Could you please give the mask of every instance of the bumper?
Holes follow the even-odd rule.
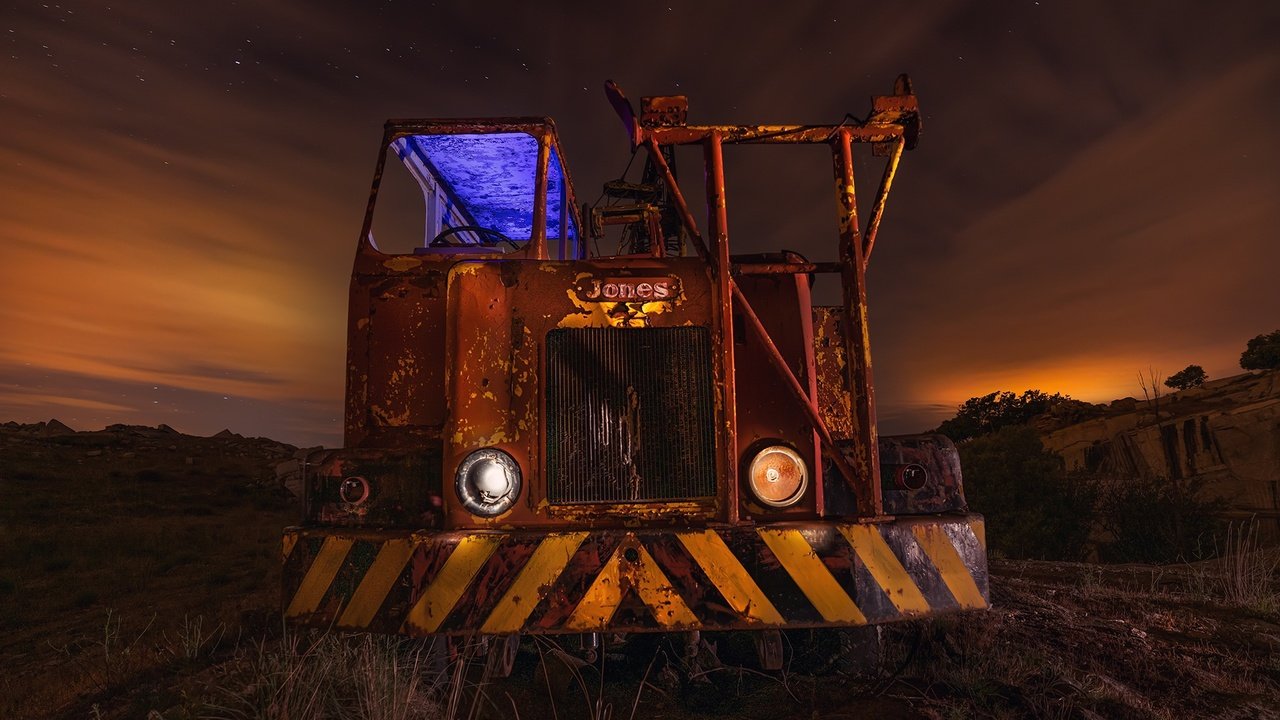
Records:
[[[980,515],[909,517],[882,524],[850,524],[819,521],[766,526],[688,530],[606,530],[549,532],[409,532],[290,528],[284,534],[283,601],[286,620],[294,624],[407,635],[613,632],[838,627],[880,623],[989,606],[984,526]]]

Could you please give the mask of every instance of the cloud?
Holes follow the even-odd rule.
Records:
[[[1226,134],[1240,142],[1219,142],[1215,137],[1225,130],[1218,110],[1236,99],[1274,96],[1280,74],[1280,62],[1272,56],[1239,66],[1226,76],[1200,84],[1175,102],[1136,116],[1082,148],[1071,162],[1020,196],[957,232],[954,242],[964,255],[964,261],[924,263],[913,271],[913,285],[932,300],[916,318],[913,330],[940,348],[951,349],[947,366],[928,370],[929,359],[907,355],[904,359],[921,376],[917,397],[938,397],[962,388],[971,393],[1002,376],[1030,378],[1058,384],[1045,390],[1075,392],[1101,399],[1151,361],[1176,370],[1192,360],[1226,371],[1245,341],[1280,313],[1280,300],[1268,281],[1280,259],[1280,248],[1271,240],[1280,222],[1280,178],[1269,162],[1280,150],[1270,116],[1261,106],[1237,105]]]
[[[266,436],[303,446],[323,444],[333,446],[341,442],[339,411],[335,404],[310,398],[261,398],[250,395],[225,394],[155,381],[147,382],[107,377],[100,374],[71,372],[34,366],[0,364],[0,405],[6,408],[10,419],[33,423],[55,417],[78,428],[93,429],[116,423],[154,425],[162,422],[188,434],[211,435],[226,427],[245,435]]]
[[[547,114],[556,117],[580,198],[589,200],[628,160],[621,132],[598,87],[609,76],[633,94],[688,93],[695,122],[836,121],[846,112],[865,113],[869,94],[886,91],[898,71],[912,72],[926,117],[923,143],[905,160],[871,269],[873,335],[882,418],[924,417],[1000,381],[1035,383],[1049,390],[1109,392],[1150,360],[1173,367],[1197,361],[1212,373],[1231,370],[1233,347],[1275,323],[1276,307],[1265,270],[1275,264],[1276,197],[1276,12],[1250,3],[1164,5],[1158,15],[1116,4],[989,6],[938,0],[905,9],[801,1],[763,16],[737,3],[643,3],[620,12],[597,2],[558,15],[539,5],[327,6],[287,0],[270,4],[12,8],[0,111],[0,336],[0,368],[31,368],[54,377],[37,393],[0,396],[0,415],[32,412],[33,398],[82,398],[102,418],[115,412],[149,423],[210,413],[228,426],[236,408],[252,424],[271,417],[280,433],[335,437],[342,394],[348,274],[383,118]],[[818,259],[833,259],[835,247],[827,162],[820,147],[807,154],[734,147],[729,184],[732,241],[740,251],[791,247]],[[131,399],[153,386],[172,388],[177,407],[161,412]],[[681,158],[687,193],[698,207],[701,169],[696,150]],[[870,165],[859,165],[864,203],[876,181]]]

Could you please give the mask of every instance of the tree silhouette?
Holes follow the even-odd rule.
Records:
[[[1169,387],[1178,390],[1185,390],[1202,385],[1208,377],[1202,366],[1191,364],[1184,369],[1170,376],[1166,379],[1164,384]]]
[[[1247,370],[1260,370],[1280,368],[1280,329],[1272,333],[1259,335],[1248,341],[1246,349],[1241,355],[1240,366]]]
[[[956,416],[943,422],[935,431],[949,437],[955,442],[992,433],[1007,426],[1024,424],[1036,416],[1047,412],[1056,405],[1073,402],[1069,397],[1056,393],[1051,395],[1039,390],[1026,390],[1021,395],[1007,391],[997,391],[984,396],[971,398],[958,407]]]

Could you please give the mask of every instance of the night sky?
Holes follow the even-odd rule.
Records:
[[[195,435],[231,430],[304,444],[340,445],[347,283],[383,122],[387,117],[554,116],[580,200],[592,200],[628,161],[625,137],[600,88],[611,77],[631,95],[688,94],[691,122],[839,122],[846,112],[865,115],[871,94],[888,92],[898,72],[910,72],[926,119],[921,145],[905,157],[869,271],[872,338],[882,430],[926,430],[972,395],[1034,387],[1096,402],[1140,393],[1135,373],[1150,367],[1166,375],[1197,362],[1213,377],[1234,374],[1247,338],[1280,328],[1280,4],[1273,2],[972,2],[585,3],[571,10],[554,3],[309,3],[286,0],[267,3],[3,3],[0,22],[0,421],[59,419],[80,430],[117,422],[170,425]],[[737,252],[792,248],[816,260],[835,260],[834,210],[825,148],[728,148],[730,234]],[[700,185],[700,166],[681,165],[690,191]],[[864,200],[875,190],[870,167],[859,170]]]

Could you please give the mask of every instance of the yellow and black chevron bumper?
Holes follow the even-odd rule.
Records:
[[[547,532],[443,532],[421,533],[292,528],[284,534],[284,614],[290,623],[418,636],[435,633],[457,634],[566,633],[606,631],[715,630],[863,625],[988,606],[989,597],[984,527],[981,515],[905,518],[882,524],[811,522],[751,527],[686,530],[606,530]]]

